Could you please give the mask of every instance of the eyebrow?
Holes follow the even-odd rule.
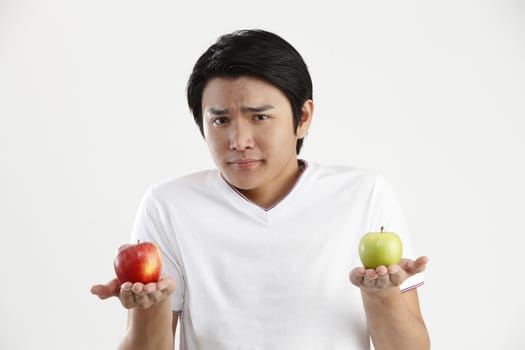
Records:
[[[245,112],[254,113],[263,112],[274,108],[274,106],[270,105],[262,105],[264,106],[255,107],[251,107],[245,106],[241,107],[241,112],[247,113]],[[212,107],[207,110],[208,113],[215,115],[222,115],[227,114],[229,113],[229,109],[222,109],[214,108]]]

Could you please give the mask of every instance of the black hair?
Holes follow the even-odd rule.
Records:
[[[302,114],[302,107],[305,101],[312,98],[312,81],[307,66],[299,53],[292,45],[276,34],[262,30],[240,30],[222,36],[203,53],[197,61],[187,83],[187,102],[202,135],[204,136],[202,112],[202,96],[206,83],[212,78],[217,77],[234,78],[242,76],[252,76],[266,81],[280,89],[286,96],[291,104],[294,130],[297,130]],[[302,138],[297,141],[296,151],[298,155],[303,142]]]

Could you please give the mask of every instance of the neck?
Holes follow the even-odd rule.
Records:
[[[260,189],[246,190],[236,189],[240,193],[253,203],[266,210],[270,209],[276,205],[289,194],[297,182],[302,173],[305,168],[305,164],[302,160],[298,160],[291,173],[278,189]]]

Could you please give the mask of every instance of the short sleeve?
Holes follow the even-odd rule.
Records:
[[[180,261],[180,255],[177,248],[173,225],[170,224],[170,215],[166,207],[161,205],[160,201],[156,199],[153,193],[153,187],[151,187],[144,195],[138,208],[133,227],[131,238],[131,242],[138,242],[136,240],[153,242],[158,246],[161,252],[163,260],[163,274],[171,276],[175,279],[176,287],[173,297],[172,304],[172,308],[174,312],[179,312],[183,310],[185,283]]]
[[[391,187],[381,174],[377,174],[376,180],[373,193],[372,213],[368,230],[378,232],[383,225],[385,232],[395,232],[401,237],[403,244],[403,257],[411,259],[417,258],[414,251],[408,230],[407,224],[399,203]],[[424,281],[424,273],[419,273],[407,279],[400,287],[401,291],[405,292],[423,285]]]

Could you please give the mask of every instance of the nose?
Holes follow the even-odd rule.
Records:
[[[246,122],[241,119],[234,123],[234,128],[231,128],[230,139],[230,149],[236,151],[243,151],[249,149],[253,149],[254,145],[253,131],[251,126]]]

